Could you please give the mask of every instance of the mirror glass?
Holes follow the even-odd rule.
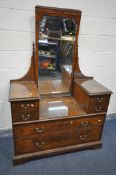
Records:
[[[38,52],[38,59],[39,65],[38,69],[39,77],[38,83],[39,85],[40,95],[63,93],[65,93],[69,92],[72,69],[73,58],[74,46],[75,36],[76,24],[74,20],[74,19],[60,17],[52,16],[44,16],[42,20],[40,21],[39,26],[39,31]]]

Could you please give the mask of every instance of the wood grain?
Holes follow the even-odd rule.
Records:
[[[40,94],[41,95],[47,95],[56,94],[65,93],[69,93],[69,87],[68,87],[60,80],[46,80],[48,81],[42,80],[44,81],[38,81],[38,86]]]
[[[18,100],[20,101],[28,98],[28,99],[32,100],[30,99],[39,99],[39,97],[40,97],[36,86],[34,81],[13,81],[15,82],[11,82],[10,87],[10,91],[9,100],[11,101],[15,100],[19,101]]]

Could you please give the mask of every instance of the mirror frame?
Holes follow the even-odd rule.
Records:
[[[73,78],[74,78],[74,72],[77,71],[75,70],[80,71],[78,64],[78,39],[80,23],[81,15],[81,11],[79,10],[66,9],[60,8],[50,7],[40,6],[36,6],[35,9],[35,68],[36,66],[35,75],[35,81],[38,88],[38,80],[39,76],[38,71],[39,66],[38,53],[39,48],[38,50],[39,31],[39,26],[40,22],[44,16],[56,16],[66,18],[71,18],[75,20],[76,26],[78,26],[78,28],[76,28],[75,36],[74,49],[73,57],[72,70],[71,79],[71,83],[69,91],[71,91]]]

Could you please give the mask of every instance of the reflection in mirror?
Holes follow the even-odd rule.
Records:
[[[65,18],[48,16],[44,16],[42,20],[40,21],[39,26],[39,39],[38,43],[39,57],[38,55],[39,67],[38,69],[39,73],[39,84],[40,94],[50,94],[65,93],[69,92],[72,69],[73,57],[73,53],[75,37],[75,31],[76,25],[74,19]]]

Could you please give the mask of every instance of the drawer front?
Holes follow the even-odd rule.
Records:
[[[15,138],[33,137],[44,135],[49,135],[55,133],[63,133],[71,131],[76,131],[85,130],[87,128],[91,128],[89,129],[102,127],[105,119],[105,116],[103,115],[98,115],[100,116],[88,117],[76,118],[64,120],[57,121],[40,122],[27,124],[17,125],[14,126],[14,130]]]
[[[81,131],[78,136],[79,142],[80,144],[89,142],[94,141],[99,141],[101,138],[102,132],[102,128],[97,128],[93,129],[86,129]]]
[[[39,119],[39,111],[35,109],[30,111],[29,110],[27,111],[28,110],[20,111],[14,111],[12,115],[13,121],[14,122],[22,122],[35,120]]]
[[[22,139],[16,140],[15,145],[16,143],[15,149],[16,147],[15,154],[17,155],[29,153],[34,152],[42,151],[51,149],[56,148],[57,148],[69,145],[70,145],[72,140],[72,142],[75,142],[76,136],[76,135],[69,134],[69,136],[66,132],[66,134],[64,134],[60,136],[61,135],[57,135],[46,137],[35,137],[27,139]],[[71,140],[70,139],[71,136]]]
[[[83,117],[79,119],[73,120],[72,119],[70,123],[72,124],[71,127],[72,129],[80,131],[78,130],[84,130],[88,128],[89,129],[98,128],[103,126],[105,118],[105,115],[99,115],[97,116],[87,117]]]
[[[94,96],[90,98],[89,112],[94,112],[92,113],[97,112],[95,113],[103,112],[107,112],[108,105],[109,103],[110,95],[101,95],[99,96]]]
[[[25,139],[17,139],[15,142],[16,146],[15,144],[16,151],[15,149],[15,154],[18,155],[24,154],[31,153],[35,152],[48,150],[58,148],[72,145],[81,144],[93,141],[98,141],[100,139],[101,133],[100,129],[93,129],[95,130],[90,130],[83,133],[74,133],[72,132],[59,135],[52,135],[48,137],[36,137]]]
[[[38,109],[39,107],[39,101],[34,101],[36,100],[32,101],[28,101],[16,102],[12,102],[11,105],[12,110],[17,110],[15,111],[20,110],[27,110]]]

